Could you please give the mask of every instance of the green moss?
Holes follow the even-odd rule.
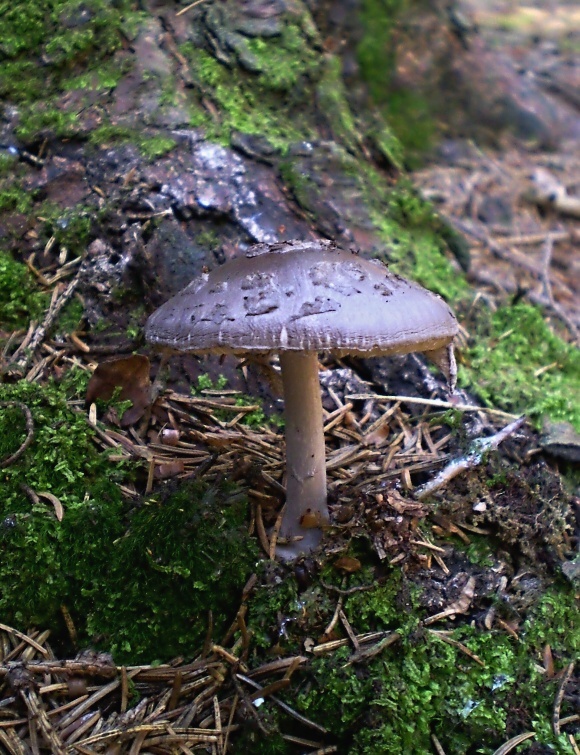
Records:
[[[49,295],[39,290],[32,275],[25,265],[13,259],[11,255],[0,251],[0,327],[5,330],[12,330],[27,327],[30,320],[38,320],[49,304]]]
[[[353,115],[349,107],[341,71],[342,64],[340,57],[327,57],[323,75],[317,87],[318,106],[320,111],[326,119],[335,139],[352,152],[356,153],[360,147],[360,137],[357,131]]]
[[[383,111],[395,133],[401,141],[406,154],[406,164],[411,168],[419,166],[421,162],[420,155],[433,146],[437,130],[429,102],[419,94],[408,90],[389,93],[388,104]]]
[[[112,4],[99,0],[52,0],[48,3],[40,4],[27,0],[18,3],[0,2],[2,30],[0,73],[0,95],[9,100],[22,104],[44,99],[61,86],[75,71],[75,67],[81,65],[86,69],[89,64],[95,69],[101,61],[121,46],[120,28],[123,22],[123,14],[132,7],[127,0]]]
[[[394,90],[389,86],[391,74],[395,65],[395,54],[391,39],[393,24],[399,14],[410,5],[409,0],[363,0],[360,17],[363,34],[357,49],[357,55],[361,74],[369,89],[371,98],[400,140],[407,153],[407,163],[415,151],[423,151],[431,145],[435,132],[435,125],[427,100],[411,91]]]
[[[141,154],[152,161],[162,156],[173,149],[176,145],[175,140],[170,137],[160,135],[158,136],[153,136],[148,139],[143,139],[139,140],[138,144]]]
[[[89,138],[90,142],[96,146],[101,147],[107,147],[114,144],[130,141],[135,135],[133,130],[130,127],[107,124],[91,130]]]
[[[197,386],[192,386],[191,391],[192,395],[199,395],[205,390],[221,390],[227,387],[228,382],[226,377],[221,373],[215,381],[207,374],[203,373],[198,376],[197,381]]]
[[[408,0],[363,0],[359,18],[363,33],[357,49],[357,56],[362,76],[367,83],[372,97],[378,104],[386,99],[385,84],[385,77],[389,75],[393,68],[394,62],[394,55],[392,46],[390,42],[393,23],[397,15]]]
[[[0,401],[22,401],[31,411],[34,423],[34,439],[19,461],[3,469],[0,481],[0,534],[3,556],[0,562],[0,612],[6,620],[24,628],[36,624],[59,627],[60,604],[66,604],[76,617],[89,609],[79,590],[83,580],[91,582],[107,569],[107,542],[120,534],[122,500],[115,483],[120,477],[121,469],[109,463],[104,455],[97,452],[92,440],[93,435],[83,415],[72,411],[67,402],[67,395],[79,396],[86,381],[85,374],[71,373],[64,385],[51,384],[45,388],[22,381],[14,385],[0,385]],[[5,453],[14,453],[24,440],[23,424],[14,422],[14,416],[23,411],[17,408],[0,412],[0,431]],[[60,500],[64,510],[63,520],[59,522],[51,503],[43,498],[33,504],[22,488],[23,483],[36,493],[49,492]]]
[[[257,549],[246,533],[247,501],[228,485],[209,490],[198,484],[168,487],[165,493],[147,500],[131,512],[115,483],[129,479],[137,471],[134,462],[113,463],[93,444],[93,432],[82,414],[72,410],[66,398],[84,396],[87,377],[84,373],[69,373],[65,382],[42,387],[22,381],[15,385],[0,385],[0,401],[21,401],[31,410],[34,421],[34,439],[19,461],[3,470],[0,479],[0,613],[4,620],[24,629],[33,625],[50,626],[57,637],[62,624],[60,607],[65,604],[72,616],[82,643],[98,641],[126,661],[167,660],[180,653],[193,654],[200,646],[207,627],[208,612],[212,610],[216,640],[235,613],[240,590],[257,557]],[[0,413],[0,458],[4,458],[18,449],[26,436],[23,411],[17,407],[3,407]],[[35,493],[49,492],[60,500],[65,514],[59,522],[51,502],[41,497],[34,504],[22,488],[23,482]]]
[[[45,102],[41,102],[25,110],[22,118],[15,130],[18,137],[25,143],[34,140],[40,131],[49,130],[56,136],[63,138],[73,136],[78,132],[78,113],[63,111]]]
[[[214,638],[217,642],[236,613],[242,587],[257,559],[257,548],[247,534],[247,500],[230,486],[208,489],[196,483],[183,485],[163,495],[153,497],[131,515],[126,533],[111,544],[109,572],[105,589],[106,599],[99,599],[100,587],[88,585],[84,595],[94,603],[87,622],[90,632],[101,637],[104,646],[112,650],[119,659],[148,662],[153,658],[168,659],[179,654],[191,655],[202,646],[212,611]]]
[[[2,38],[0,42],[0,96],[4,100],[16,104],[20,113],[15,134],[25,143],[34,141],[41,131],[47,130],[61,137],[72,136],[78,133],[78,113],[83,107],[78,101],[69,111],[62,97],[62,91],[73,90],[80,92],[105,92],[116,85],[129,63],[119,59],[112,63],[111,58],[122,45],[123,34],[127,35],[129,28],[139,16],[130,0],[109,3],[104,0],[52,0],[41,5],[30,0],[16,3],[0,2],[0,16],[2,20]]]
[[[0,192],[0,212],[12,211],[18,213],[25,214],[29,212],[33,204],[33,200],[31,193],[27,192],[20,188],[18,181]]]
[[[100,64],[98,69],[85,70],[63,82],[63,87],[65,91],[81,90],[85,92],[107,90],[114,89],[128,69],[128,62],[122,63],[118,61],[105,61]]]
[[[266,135],[272,146],[285,149],[289,142],[302,140],[312,133],[304,118],[296,124],[292,114],[299,105],[278,93],[267,89],[256,81],[256,75],[236,69],[230,70],[221,64],[207,52],[190,44],[181,45],[181,50],[190,62],[192,75],[203,94],[217,105],[221,117],[220,124],[213,121],[202,111],[196,114],[194,126],[204,125],[209,137],[229,146],[231,132],[235,130],[244,133]]]
[[[394,131],[385,122],[378,120],[365,130],[365,138],[373,145],[389,166],[392,166],[399,170],[403,170],[404,162],[404,149],[401,141],[396,135]]]
[[[279,169],[280,175],[285,185],[293,194],[295,199],[302,209],[308,211],[313,204],[312,197],[317,196],[320,192],[319,188],[309,175],[304,172],[296,161],[289,159],[279,162]]]
[[[379,234],[385,244],[386,260],[393,271],[417,281],[429,289],[438,293],[455,307],[469,296],[470,289],[463,275],[458,275],[445,248],[444,225],[430,203],[421,198],[406,178],[401,179],[394,189],[387,187],[382,177],[371,167],[365,166],[367,200],[370,208],[371,216]]]
[[[65,305],[58,318],[56,327],[60,332],[69,333],[77,329],[82,321],[84,313],[84,308],[81,302],[76,299],[72,299]]]
[[[555,421],[567,421],[580,431],[580,353],[571,345],[567,344],[554,333],[544,319],[539,309],[532,305],[520,303],[516,305],[502,307],[494,313],[484,310],[479,316],[472,334],[474,343],[466,352],[460,374],[461,384],[474,386],[487,404],[514,411],[527,413],[539,427],[545,414]]]
[[[446,752],[474,751],[491,754],[500,744],[521,731],[535,729],[539,742],[552,747],[559,753],[573,753],[565,737],[554,737],[550,725],[552,704],[559,680],[547,678],[538,670],[544,646],[549,643],[560,669],[577,655],[580,638],[580,625],[573,591],[563,586],[554,587],[539,599],[519,629],[519,642],[504,632],[482,630],[467,624],[450,633],[450,639],[460,642],[481,659],[483,665],[417,624],[420,612],[417,589],[395,572],[386,582],[372,591],[355,593],[344,600],[344,609],[354,631],[397,630],[402,638],[372,659],[360,664],[348,663],[352,650],[347,647],[325,656],[313,658],[308,671],[287,695],[287,701],[300,712],[330,730],[341,752],[360,755],[411,753],[418,755],[431,751],[431,734],[435,732]],[[299,594],[288,577],[275,586],[262,587],[250,604],[250,623],[260,643],[281,644],[286,652],[294,652],[293,636],[316,636],[317,628],[329,620],[334,608],[330,601],[315,601],[316,587]]]
[[[107,124],[91,131],[89,141],[97,147],[103,148],[126,143],[137,146],[142,155],[147,159],[154,160],[162,156],[175,147],[176,143],[174,139],[160,134],[156,135],[144,134],[129,127]]]
[[[196,233],[195,237],[196,243],[201,247],[213,251],[219,247],[221,243],[220,238],[216,230],[209,228]]]
[[[95,213],[93,208],[78,205],[68,208],[64,208],[53,202],[44,202],[35,206],[34,213],[42,225],[38,228],[39,238],[45,243],[53,237],[57,249],[66,248],[71,257],[78,257],[85,253],[92,232]]]
[[[289,93],[297,88],[302,89],[308,84],[308,80],[313,80],[318,77],[320,66],[320,55],[313,49],[313,45],[306,37],[299,18],[294,21],[288,19],[284,25],[280,36],[273,38],[265,38],[255,37],[248,40],[248,48],[260,68],[259,81],[263,87],[283,93]]]
[[[7,176],[11,176],[18,171],[18,157],[3,149],[0,152],[0,177]]]
[[[491,568],[494,564],[493,555],[490,544],[489,539],[485,537],[481,537],[471,536],[471,542],[465,549],[466,556],[472,564],[476,564],[485,567]],[[456,548],[461,549],[461,545],[456,544]]]

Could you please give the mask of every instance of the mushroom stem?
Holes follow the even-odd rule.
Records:
[[[323,428],[322,405],[318,371],[318,357],[316,352],[288,352],[280,354],[285,406],[287,475],[286,491],[286,507],[279,536],[291,540],[277,547],[277,556],[283,559],[292,559],[301,554],[310,553],[320,542],[322,535],[320,525],[328,521],[324,432]],[[307,527],[302,526],[301,520],[307,514]],[[295,537],[300,537],[300,540],[291,541]]]

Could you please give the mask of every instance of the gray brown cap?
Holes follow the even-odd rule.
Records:
[[[278,244],[259,244],[250,248],[246,253],[193,282],[154,313],[146,324],[146,339],[152,343],[176,351],[223,354],[260,353],[288,351],[324,351],[339,355],[351,354],[370,356],[414,351],[439,352],[446,349],[458,331],[455,315],[441,298],[418,285],[393,274],[379,261],[369,261],[324,241],[297,241]]]

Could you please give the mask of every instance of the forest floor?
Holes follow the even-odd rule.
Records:
[[[327,535],[324,567],[307,561],[290,571],[264,559],[237,598],[225,594],[231,625],[215,629],[219,614],[200,617],[202,650],[194,660],[179,654],[172,663],[121,664],[107,652],[85,651],[72,658],[78,633],[67,605],[60,606],[65,641],[54,649],[41,627],[24,633],[0,624],[0,684],[10,675],[0,703],[0,750],[21,755],[45,751],[91,753],[241,752],[250,753],[414,752],[412,721],[426,736],[433,753],[515,752],[526,741],[532,753],[578,753],[580,727],[577,611],[580,514],[576,471],[580,441],[569,427],[538,429],[461,391],[453,401],[423,363],[412,357],[404,361],[397,383],[368,368],[327,359],[322,373],[332,525]],[[268,407],[230,382],[200,377],[189,396],[167,388],[148,417],[149,361],[142,355],[119,363],[115,381],[124,391],[96,418],[96,403],[108,395],[107,376],[91,380],[87,411],[15,389],[12,422],[22,424],[23,449],[35,433],[48,440],[50,425],[76,418],[93,426],[96,447],[109,450],[108,464],[123,471],[129,463],[139,464],[139,475],[119,488],[142,529],[138,543],[160,586],[164,578],[178,614],[186,595],[171,593],[173,576],[200,568],[190,553],[157,553],[157,532],[184,502],[172,500],[170,490],[143,507],[142,500],[174,477],[217,490],[224,479],[243,479],[251,513],[247,527],[257,543],[246,563],[274,554],[272,533],[283,501],[284,462],[275,391]],[[570,344],[577,342],[580,319],[579,203],[580,197],[578,141],[570,140],[559,151],[542,153],[506,145],[505,150],[484,150],[470,142],[447,142],[440,148],[438,161],[413,173],[414,184],[471,243],[473,308],[506,300],[539,304],[551,329]],[[477,3],[477,21],[498,39],[504,37],[544,71],[556,43],[566,58],[580,34],[575,3],[537,3],[523,22],[518,3]],[[45,340],[28,376],[62,377],[63,367],[76,367],[86,385],[99,356],[76,334],[76,351],[53,358],[60,345]],[[127,580],[126,592],[111,596],[111,613],[126,625],[172,624],[172,614],[142,616],[143,576],[133,585],[127,564],[109,564],[116,580]],[[27,489],[32,505],[52,507],[55,521],[66,524],[71,515],[56,495]],[[384,710],[399,722],[382,735],[393,744],[388,751],[371,738],[384,727]],[[437,479],[435,512],[424,502],[420,487]],[[434,697],[445,697],[453,732],[431,706]],[[131,651],[154,659],[156,646],[144,643]],[[363,719],[367,730],[353,744],[349,730]],[[184,546],[206,553],[190,532],[183,532]],[[469,341],[469,312],[464,312],[462,340]],[[560,369],[556,359],[537,368],[546,372]],[[132,328],[129,314],[117,324],[124,333]],[[143,410],[129,418],[125,399]],[[5,519],[1,537],[8,537],[13,525]],[[34,431],[28,406],[37,406]],[[118,654],[132,655],[118,640]],[[110,539],[131,537],[121,529]],[[284,579],[284,595],[273,594]],[[392,573],[404,570],[403,584]]]

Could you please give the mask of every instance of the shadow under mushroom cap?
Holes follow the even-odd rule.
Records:
[[[149,342],[172,350],[202,353],[265,353],[273,351],[326,351],[338,354],[378,355],[411,351],[433,351],[448,345],[458,331],[457,322],[451,310],[441,298],[418,285],[393,274],[379,261],[370,261],[336,247],[331,242],[315,241],[253,246],[242,256],[231,261],[193,282],[154,313],[146,324],[146,337]]]

